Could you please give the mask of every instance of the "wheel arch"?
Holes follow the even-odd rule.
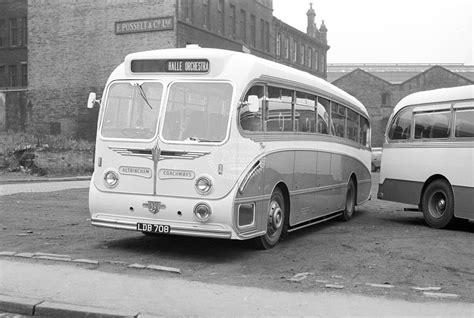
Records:
[[[288,187],[284,181],[281,180],[275,184],[271,193],[272,193],[276,190],[274,189],[279,189],[281,192],[283,196],[284,200],[284,207],[286,212],[285,215],[285,221],[287,226],[290,227],[290,212],[291,214],[290,207],[291,206],[290,199],[290,193]],[[284,231],[283,236],[286,236],[286,231]]]
[[[272,193],[278,188],[282,193],[284,197],[285,201],[285,210],[289,212],[287,214],[289,217],[290,211],[290,195],[289,190],[287,186],[284,181],[279,181],[274,187],[272,191]]]
[[[437,174],[430,176],[424,183],[420,193],[418,207],[419,205],[420,211],[422,208],[422,202],[425,191],[429,184],[436,180],[442,180],[446,181],[451,188],[451,190],[453,190],[452,186],[451,182],[443,175],[439,174]],[[454,191],[453,191],[453,195],[454,195]]]
[[[352,172],[348,180],[348,185],[350,181],[352,181],[354,182],[355,190],[355,204],[357,207],[358,203],[358,185],[357,176],[355,172]]]

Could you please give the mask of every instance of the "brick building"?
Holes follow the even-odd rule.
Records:
[[[96,131],[97,109],[88,110],[85,106],[89,91],[102,92],[108,75],[123,59],[126,54],[138,51],[167,48],[184,47],[189,44],[248,52],[264,58],[281,62],[309,72],[322,78],[326,78],[327,30],[323,23],[318,30],[315,21],[315,11],[311,8],[306,12],[309,24],[307,33],[302,32],[273,17],[272,0],[81,0],[28,0],[28,103],[31,116],[27,125],[30,131],[41,134],[61,134],[93,139]],[[282,39],[287,39],[291,46],[282,46]]]
[[[366,65],[361,65],[350,70],[347,70],[349,65],[331,65],[328,69],[328,79],[334,79],[332,83],[355,97],[359,100],[366,106],[372,121],[372,146],[376,147],[380,147],[383,143],[385,128],[389,117],[395,105],[404,97],[415,92],[434,89],[438,88],[470,85],[474,83],[470,78],[474,73],[474,67],[467,66],[462,68],[458,65],[457,72],[449,70],[445,67],[437,65],[426,66],[418,65],[418,69],[423,66],[425,70],[417,73],[413,72],[415,65],[407,65],[403,66],[392,64],[379,65],[371,64],[370,68]]]
[[[27,78],[28,67],[27,60],[27,0],[0,0],[0,130],[24,130],[27,119],[27,109],[26,88],[28,83]]]

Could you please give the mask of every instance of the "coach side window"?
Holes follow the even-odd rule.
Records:
[[[368,146],[369,144],[369,122],[367,118],[360,116],[360,131],[359,129],[360,134],[359,143],[365,146]]]
[[[388,136],[390,140],[405,140],[409,139],[411,127],[412,109],[406,109],[397,114],[391,124]]]
[[[330,120],[329,116],[330,110],[330,101],[324,98],[320,97],[318,97],[317,112],[317,132],[323,134],[329,134],[329,130]]]
[[[270,86],[268,86],[268,106],[265,119],[266,131],[270,131],[289,132],[293,131],[293,110],[292,112],[293,104],[293,93],[294,91],[286,89]]]
[[[455,115],[456,119],[455,124],[455,137],[459,138],[463,138],[474,137],[474,109],[469,109],[465,110],[456,110]]]
[[[244,98],[244,102],[241,107],[240,114],[240,124],[243,130],[248,131],[262,131],[262,111],[264,92],[264,87],[259,85],[251,87]],[[249,107],[245,102],[247,102],[249,96],[254,95],[258,97],[260,102],[260,107],[258,112],[250,112]]]
[[[295,125],[296,123],[295,131],[300,132],[308,132],[315,133],[316,129],[315,103],[316,97],[313,95],[300,92],[296,92],[295,115]]]
[[[346,137],[351,140],[357,142],[359,141],[359,114],[352,110],[351,109],[347,109],[347,118],[346,133]]]
[[[331,104],[331,119],[334,126],[335,131],[335,135],[339,137],[345,137],[345,127],[346,111],[346,107],[343,106],[333,102]]]
[[[448,111],[441,112],[429,112],[415,113],[414,118],[415,121],[414,138],[417,139],[448,138],[450,134],[450,125],[451,113]]]

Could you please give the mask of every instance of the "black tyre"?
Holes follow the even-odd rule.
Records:
[[[348,222],[352,217],[355,211],[356,199],[356,189],[355,184],[353,179],[351,179],[348,184],[347,187],[345,205],[343,212],[340,218],[340,220]]]
[[[267,212],[267,230],[265,235],[255,238],[254,241],[255,247],[262,249],[269,249],[275,246],[283,235],[286,234],[288,221],[287,212],[285,208],[285,200],[283,195],[280,189],[276,188],[272,194],[268,207]]]
[[[430,227],[437,228],[444,228],[451,224],[454,220],[454,197],[452,189],[449,183],[444,180],[439,179],[430,183],[426,188],[423,194],[422,201],[422,209],[425,221]]]

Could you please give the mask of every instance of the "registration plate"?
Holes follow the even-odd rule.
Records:
[[[169,234],[171,229],[169,225],[154,224],[142,223],[137,223],[137,230],[143,232],[152,233]]]

